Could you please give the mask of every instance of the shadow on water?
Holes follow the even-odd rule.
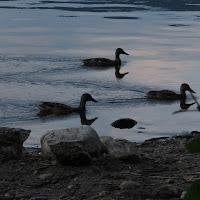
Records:
[[[90,12],[128,12],[140,10],[145,10],[154,8],[158,8],[166,10],[175,11],[200,11],[199,0],[184,0],[186,1],[180,0],[150,0],[146,1],[130,0],[125,1],[117,0],[112,0],[110,1],[75,1],[77,2],[71,1],[42,1],[31,3],[27,3],[28,7],[16,6],[0,6],[0,8],[7,9],[47,9],[64,10],[69,11]],[[49,4],[75,4],[90,5],[90,6],[90,7],[73,7],[55,6],[50,7]],[[122,5],[127,5],[125,6],[117,6],[115,4]],[[143,7],[141,6],[147,6],[150,8]],[[101,7],[96,5],[102,5],[104,5]],[[111,5],[115,5],[115,6],[109,6]],[[130,5],[135,5],[131,7]],[[37,6],[37,5],[41,5],[42,6]],[[91,6],[92,5],[96,6]],[[105,5],[110,5],[108,6]]]
[[[110,19],[141,19],[138,17],[134,17],[120,16],[107,16],[109,17],[105,17],[103,18]]]
[[[169,24],[169,26],[174,27],[182,27],[189,26],[191,25],[183,24]]]

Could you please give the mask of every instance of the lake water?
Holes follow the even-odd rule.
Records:
[[[123,138],[133,141],[140,142],[153,137],[168,136],[188,132],[199,129],[200,113],[196,110],[197,105],[192,105],[187,112],[172,113],[180,110],[180,101],[163,101],[147,100],[145,96],[147,91],[152,90],[169,89],[179,93],[180,84],[187,82],[196,93],[197,100],[200,94],[200,12],[200,4],[196,1],[168,1],[168,5],[165,0],[137,1],[132,0],[122,1],[117,0],[91,1],[80,0],[76,1],[42,1],[9,0],[0,2],[0,116],[0,126],[22,128],[31,130],[30,136],[24,146],[40,146],[40,137],[48,130],[73,127],[81,125],[80,115],[76,114],[58,117],[50,116],[43,118],[36,117],[38,110],[36,105],[42,101],[50,101],[64,103],[76,107],[79,103],[81,95],[86,92],[91,94],[99,103],[87,102],[86,118],[91,119],[98,117],[91,125],[99,135],[107,135],[116,138]],[[130,72],[121,79],[116,77],[114,67],[103,69],[92,67],[86,67],[82,65],[81,59],[92,57],[103,57],[114,58],[114,52],[117,47],[123,48],[130,56],[121,55],[122,63],[120,73]],[[131,129],[116,129],[109,124],[120,118],[133,118],[139,123]],[[189,97],[187,102],[192,103],[193,99]]]

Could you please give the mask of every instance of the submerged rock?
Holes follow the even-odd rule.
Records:
[[[66,165],[69,164],[76,165],[89,164],[92,158],[94,157],[98,157],[103,150],[103,145],[101,142],[99,137],[96,132],[92,127],[84,125],[85,126],[76,127],[65,129],[55,130],[49,131],[41,137],[41,146],[42,154],[44,158],[56,160],[62,164]]]
[[[27,130],[16,128],[1,127],[0,130],[0,161],[4,161],[12,159],[20,159],[22,154],[23,145],[24,141],[28,138],[31,131],[29,130]]]
[[[135,162],[139,162],[140,160],[139,153],[138,155],[137,147],[136,143],[133,143],[127,140],[123,139],[113,139],[112,137],[106,136],[105,136],[100,137],[100,138],[103,144],[105,149],[111,157],[126,161]]]
[[[125,129],[129,129],[136,125],[138,123],[134,120],[129,118],[121,118],[123,119],[119,119],[113,122],[111,125],[116,128]]]

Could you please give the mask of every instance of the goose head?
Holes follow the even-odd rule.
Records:
[[[192,93],[195,93],[190,87],[187,83],[183,83],[180,88],[180,92],[181,94],[185,94],[185,91],[188,91]]]
[[[121,54],[129,55],[129,54],[125,52],[122,48],[117,48],[115,54],[117,56],[119,56]]]
[[[86,102],[88,101],[99,102],[97,101],[89,94],[88,93],[84,93],[81,98],[81,102]]]

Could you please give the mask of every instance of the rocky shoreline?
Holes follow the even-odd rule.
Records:
[[[142,143],[136,143],[140,157],[140,162],[135,163],[117,159],[105,154],[98,158],[94,158],[89,165],[81,166],[74,166],[57,164],[43,159],[40,148],[24,148],[21,159],[19,160],[10,160],[6,162],[2,162],[0,168],[0,200],[13,199],[21,199],[42,200],[49,199],[53,200],[62,199],[79,200],[83,199],[90,200],[114,200],[118,199],[135,200],[144,200],[179,199],[185,190],[186,191],[193,181],[200,180],[200,173],[199,168],[200,158],[200,154],[192,154],[187,151],[185,145],[194,138],[200,136],[194,134],[149,140]]]

